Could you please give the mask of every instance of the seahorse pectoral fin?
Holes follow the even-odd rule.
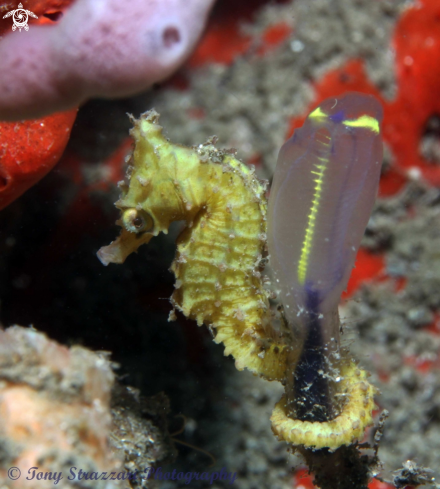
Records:
[[[100,248],[97,255],[102,264],[106,266],[110,263],[122,264],[125,260],[132,252],[136,251],[138,247],[149,242],[154,235],[151,233],[146,233],[138,234],[130,232],[123,228],[119,237],[108,245]]]

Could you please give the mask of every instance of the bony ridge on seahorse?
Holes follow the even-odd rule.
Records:
[[[232,355],[239,370],[246,369],[268,380],[276,380],[285,384],[286,394],[276,405],[271,418],[273,431],[279,438],[296,447],[336,449],[362,438],[366,427],[372,424],[375,388],[367,382],[367,375],[339,345],[339,321],[337,307],[341,292],[345,288],[373,203],[379,177],[382,149],[380,135],[381,108],[374,98],[357,94],[349,94],[338,99],[329,99],[310,114],[304,125],[281,149],[269,205],[269,228],[267,224],[266,187],[251,170],[236,158],[234,152],[218,150],[212,140],[192,148],[172,144],[163,136],[158,114],[152,109],[135,121],[131,133],[135,141],[126,181],[121,183],[122,195],[115,205],[121,210],[121,236],[97,253],[103,264],[123,263],[127,256],[160,232],[167,233],[171,221],[184,220],[187,225],[177,240],[177,252],[171,268],[176,277],[175,290],[171,298],[172,305],[184,315],[210,327],[217,343],[225,344],[225,355]],[[280,328],[273,327],[267,291],[264,287],[262,274],[267,256],[267,232],[276,281],[284,308],[285,320]]]

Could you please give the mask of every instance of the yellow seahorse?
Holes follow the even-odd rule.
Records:
[[[301,354],[302,342],[294,339],[287,328],[275,328],[272,323],[267,291],[264,287],[262,275],[267,255],[266,246],[266,185],[258,180],[253,171],[240,162],[232,151],[223,151],[216,148],[212,139],[206,143],[190,148],[174,144],[164,137],[157,113],[153,109],[135,120],[131,133],[136,144],[129,163],[127,181],[120,184],[122,195],[115,205],[121,210],[121,219],[117,222],[122,228],[121,235],[113,242],[99,251],[98,255],[103,264],[123,263],[127,256],[160,232],[167,233],[171,222],[184,220],[187,225],[177,240],[177,253],[171,268],[176,277],[175,290],[171,298],[172,305],[186,316],[208,326],[214,334],[216,342],[225,344],[225,355],[233,355],[238,370],[246,368],[268,380],[275,380],[285,383],[289,364],[297,362]],[[372,416],[374,388],[366,381],[366,374],[347,358],[340,361],[340,381],[337,385],[339,409],[336,417],[328,422],[312,422],[292,419],[289,415],[284,397],[277,405],[272,418],[272,427],[277,436],[291,444],[319,448],[327,447],[334,449],[361,437],[366,427],[372,423]],[[170,320],[175,316],[172,310]]]

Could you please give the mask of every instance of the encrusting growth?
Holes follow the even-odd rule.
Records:
[[[129,163],[127,182],[121,182],[122,196],[116,203],[121,212],[121,235],[109,245],[100,249],[98,256],[103,264],[123,263],[127,256],[160,232],[167,233],[171,221],[185,220],[186,226],[178,238],[176,256],[171,268],[176,277],[175,290],[171,298],[172,305],[186,316],[208,326],[214,334],[216,342],[225,344],[225,355],[233,355],[238,370],[246,369],[268,380],[276,380],[285,384],[289,362],[297,362],[301,354],[303,340],[293,337],[291,332],[283,328],[279,330],[272,325],[268,294],[263,285],[262,273],[266,259],[266,217],[267,205],[265,185],[258,180],[253,171],[237,159],[233,151],[217,150],[214,139],[192,148],[173,144],[163,136],[158,114],[153,109],[136,119],[131,133],[136,143]],[[276,406],[272,418],[272,428],[276,435],[290,444],[315,449],[326,448],[335,449],[343,445],[349,445],[363,436],[365,428],[372,424],[373,397],[376,389],[366,381],[367,373],[359,369],[349,358],[347,352],[342,352],[339,362],[340,380],[337,384],[335,397],[338,408],[336,417],[330,421],[320,422],[303,421],[287,417],[284,396]]]

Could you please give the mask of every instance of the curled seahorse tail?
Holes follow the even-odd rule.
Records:
[[[322,422],[316,422],[302,421],[288,417],[287,400],[285,396],[277,403],[271,416],[272,430],[279,440],[297,446],[312,447],[316,449],[328,448],[333,450],[343,445],[349,445],[362,438],[367,427],[373,425],[374,395],[378,393],[378,389],[371,385],[367,380],[369,373],[359,368],[352,360],[345,360],[340,368],[340,379],[335,397],[342,406],[340,414],[330,421]]]

